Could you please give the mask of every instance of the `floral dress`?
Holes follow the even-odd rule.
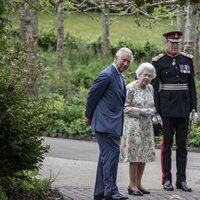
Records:
[[[138,88],[137,81],[133,81],[127,85],[127,96],[125,105],[124,116],[124,125],[123,134],[121,138],[121,146],[120,151],[121,149],[120,155],[122,162],[150,162],[155,160],[155,147],[153,129],[151,118],[151,116],[144,116],[140,115],[142,108],[155,108],[154,106],[153,89],[152,85],[148,84],[145,89]]]

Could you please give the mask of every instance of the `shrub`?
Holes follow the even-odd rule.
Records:
[[[88,135],[88,136],[92,134],[89,126],[86,126],[84,123],[85,98],[86,89],[80,89],[79,93],[70,96],[65,99],[62,95],[55,94],[51,94],[49,97],[49,109],[48,113],[49,117],[51,120],[51,124],[47,128],[45,132],[47,135],[52,136],[64,135],[67,136],[78,136],[82,135],[83,136]]]
[[[19,172],[25,170],[38,170],[43,159],[43,154],[47,151],[47,147],[42,146],[42,141],[39,137],[41,132],[47,124],[46,108],[45,103],[41,100],[36,98],[34,99],[29,96],[27,90],[27,79],[29,71],[26,65],[26,56],[23,49],[19,43],[15,46],[14,42],[11,44],[7,43],[4,47],[0,54],[0,103],[0,128],[1,132],[0,137],[0,177],[6,177],[15,176]]]
[[[127,39],[123,39],[118,41],[117,44],[112,44],[111,47],[111,52],[113,57],[114,57],[118,49],[120,49],[122,47],[127,47],[131,49],[134,56],[134,62],[138,62],[137,63],[144,61],[147,62],[151,62],[152,57],[160,53],[161,51],[161,49],[158,49],[155,44],[150,44],[150,42],[148,42],[148,39],[144,45],[137,45],[135,44],[131,41]]]
[[[18,177],[0,178],[0,186],[1,184],[0,193],[0,197],[2,196],[1,200],[6,200],[10,199],[15,200],[20,200],[18,199],[25,200],[29,199],[32,200],[42,200],[53,199],[57,197],[54,195],[54,191],[51,187],[52,184],[54,180],[52,178],[48,179],[42,179],[38,178],[39,175],[37,171],[25,171],[27,172],[23,172],[23,174],[18,173]]]
[[[8,200],[8,198],[5,192],[5,190],[4,192],[1,186],[0,187],[0,199],[3,200]]]
[[[56,32],[55,26],[45,26],[39,31],[38,40],[38,46],[44,49],[45,50],[54,50],[55,52],[56,48],[57,40],[55,32]]]
[[[189,136],[189,146],[196,147],[200,147],[200,125],[196,125],[196,127],[195,125],[190,135]]]
[[[94,78],[92,74],[87,70],[83,68],[78,68],[80,69],[75,70],[73,74],[73,80],[72,78],[71,83],[76,87],[74,88],[79,88],[81,86],[87,89],[89,89]]]

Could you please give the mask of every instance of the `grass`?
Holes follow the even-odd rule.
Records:
[[[176,30],[176,23],[174,20],[174,24],[171,24],[171,21],[167,19],[153,24],[151,30],[148,26],[149,19],[144,20],[143,18],[140,18],[141,22],[141,26],[138,26],[135,22],[137,17],[133,16],[114,16],[110,18],[110,38],[111,42],[116,42],[122,39],[127,39],[133,41],[138,44],[143,44],[148,41],[158,46],[163,45],[163,41],[162,33],[172,30]],[[85,40],[90,41],[95,40],[102,35],[102,22],[101,24],[102,19],[100,14],[96,13],[76,13],[72,14],[66,14],[64,24],[65,33],[68,32],[80,37]],[[43,29],[46,25],[50,28],[56,28],[56,22],[57,18],[56,13],[51,14],[49,13],[40,13],[38,15],[39,29]],[[19,27],[19,21],[17,15],[11,15],[10,18],[14,27]]]

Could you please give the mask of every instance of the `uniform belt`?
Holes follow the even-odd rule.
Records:
[[[188,90],[188,85],[186,84],[162,84],[162,85],[161,89],[164,90]]]

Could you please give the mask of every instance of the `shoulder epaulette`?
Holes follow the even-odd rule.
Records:
[[[152,58],[152,61],[157,61],[165,55],[166,54],[163,53],[159,54],[159,55]]]
[[[193,57],[193,55],[185,53],[186,52],[180,52],[180,54],[186,57],[188,57],[192,59]]]

